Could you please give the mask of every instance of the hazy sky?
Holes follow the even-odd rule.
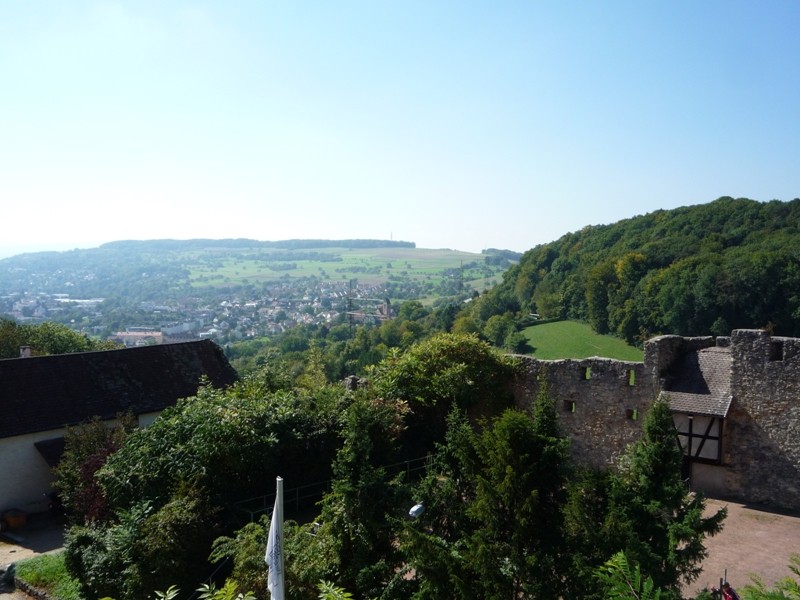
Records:
[[[494,246],[522,251],[588,225],[607,223],[658,209],[710,202],[720,196],[789,200],[800,195],[800,3],[796,1],[483,1],[162,1],[0,0],[0,256],[25,251],[87,247],[118,239],[245,237],[264,240],[299,238],[377,238],[414,241],[418,246],[476,251]]]

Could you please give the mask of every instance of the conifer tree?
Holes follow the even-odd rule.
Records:
[[[358,396],[346,412],[343,432],[344,440],[333,465],[332,489],[322,502],[320,539],[328,539],[334,548],[335,564],[328,565],[337,583],[365,598],[377,597],[399,566],[391,520],[391,516],[399,514],[403,499],[397,482],[391,479],[384,466],[395,462],[395,441],[401,430],[403,403],[387,403]]]
[[[532,412],[508,410],[477,433],[462,416],[451,414],[445,443],[439,447],[432,469],[419,488],[426,507],[420,526],[411,528],[405,550],[416,572],[420,587],[419,598],[558,598],[566,580],[562,510],[568,461],[568,441],[559,433],[553,401],[543,385]]]
[[[658,400],[652,406],[646,416],[642,439],[633,446],[624,465],[613,484],[610,513],[607,523],[611,535],[630,559],[641,566],[642,574],[652,577],[656,586],[679,597],[680,581],[690,583],[698,577],[701,571],[700,563],[707,554],[703,541],[705,537],[714,535],[720,531],[727,511],[723,508],[711,516],[703,516],[705,502],[702,495],[691,493],[681,476],[682,453],[679,447],[670,409],[667,400]]]

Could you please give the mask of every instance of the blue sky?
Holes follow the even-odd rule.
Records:
[[[608,223],[658,209],[705,203],[722,196],[790,200],[800,195],[800,1],[547,2],[354,1],[322,2],[41,1],[0,0],[0,197],[2,204],[1,256],[26,251],[88,247],[119,239],[247,237],[264,240],[299,238],[388,238],[413,241],[420,247],[479,251],[492,246],[522,251],[588,225]]]

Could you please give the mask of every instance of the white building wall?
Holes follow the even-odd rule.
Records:
[[[145,428],[151,425],[156,419],[160,414],[160,412],[154,412],[150,413],[145,413],[138,415],[138,424],[140,428]]]
[[[54,477],[49,466],[34,444],[40,441],[63,437],[67,430],[63,428],[8,438],[0,439],[0,513],[13,509],[19,509],[29,514],[46,511],[49,504],[47,495],[52,491],[52,484]],[[146,427],[153,423],[160,413],[154,412],[138,415],[138,423],[140,427]],[[118,424],[117,419],[105,421],[109,427]]]
[[[64,435],[64,428],[9,438],[0,439],[0,513],[13,508],[30,513],[41,512],[48,508],[48,497],[53,479],[50,467],[34,445],[35,442],[56,438]]]

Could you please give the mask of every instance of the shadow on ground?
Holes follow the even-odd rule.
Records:
[[[49,513],[28,515],[25,525],[19,528],[0,532],[0,565],[5,565],[20,560],[62,548],[64,543],[64,522],[62,516]]]

